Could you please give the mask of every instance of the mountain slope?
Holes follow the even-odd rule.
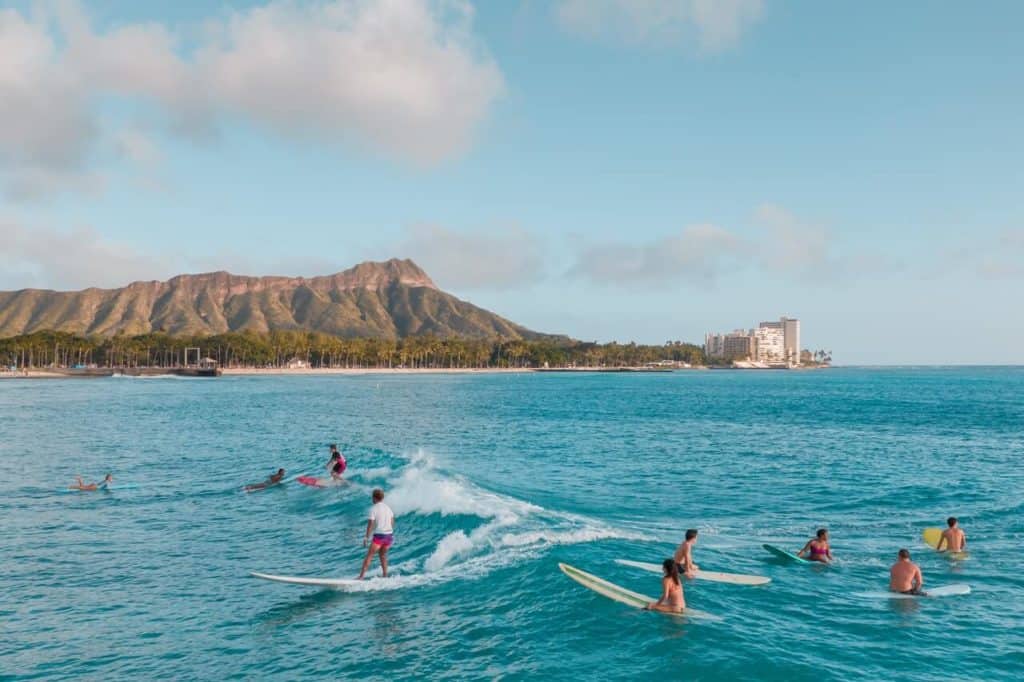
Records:
[[[177,276],[165,282],[135,282],[119,289],[89,289],[73,292],[31,289],[0,293],[0,338],[45,330],[103,335],[134,334],[162,331],[172,334],[211,334],[232,331],[311,330],[344,337],[400,338],[427,334],[443,337],[489,338],[494,337],[534,339],[544,336],[439,290],[426,273],[410,260],[393,259],[385,262],[366,262],[334,275],[310,278],[236,276],[226,272]]]

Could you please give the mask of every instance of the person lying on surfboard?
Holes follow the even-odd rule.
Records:
[[[260,483],[246,485],[243,489],[247,491],[260,490],[275,485],[281,482],[285,475],[285,470],[279,467],[278,471],[270,476],[264,481]]]
[[[911,561],[910,554],[907,549],[899,549],[897,562],[890,568],[890,591],[906,594],[922,594],[923,576],[919,566]]]
[[[685,538],[676,551],[673,558],[678,567],[679,573],[690,579],[694,578],[699,568],[694,562],[692,556],[693,546],[697,543],[698,529],[688,529],[685,533]]]
[[[382,571],[382,576],[386,578],[388,574],[388,565],[387,554],[393,542],[394,514],[388,505],[383,502],[384,492],[379,488],[373,490],[372,497],[373,505],[369,512],[365,536],[363,542],[364,548],[371,542],[357,579],[363,579],[374,555],[379,552]],[[369,541],[372,533],[372,542]]]
[[[663,565],[662,592],[660,599],[647,605],[647,610],[651,610],[672,613],[682,613],[685,608],[685,601],[683,588],[680,578],[678,564],[675,559],[664,559]]]
[[[829,534],[827,529],[821,528],[816,533],[816,537],[808,541],[803,548],[796,555],[802,558],[808,553],[808,559],[812,561],[818,561],[824,563],[830,563],[833,559],[829,543]]]
[[[937,551],[942,552],[961,552],[966,550],[966,536],[963,530],[958,527],[958,521],[956,517],[948,517],[947,522],[948,528],[943,531],[936,547]]]
[[[336,444],[330,444],[331,454],[330,459],[325,468],[330,472],[332,478],[340,480],[344,472],[347,467],[347,463],[345,459],[338,449]]]
[[[108,473],[101,482],[84,483],[82,478],[79,474],[76,478],[77,481],[75,485],[69,486],[69,490],[91,491],[95,491],[101,488],[107,489],[113,480],[112,474]]]

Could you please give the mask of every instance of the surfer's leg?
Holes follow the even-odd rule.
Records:
[[[388,561],[387,557],[389,548],[391,546],[382,546],[380,549],[380,561],[382,569],[382,573],[383,577],[388,577]]]
[[[373,557],[379,548],[378,545],[371,543],[362,565],[359,575],[357,579],[363,579],[366,571],[369,567]]]

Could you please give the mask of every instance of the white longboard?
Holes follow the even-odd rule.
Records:
[[[927,589],[921,594],[906,594],[887,591],[878,591],[859,593],[857,596],[868,598],[887,599],[910,599],[935,598],[964,595],[972,593],[969,585],[965,584],[951,584],[943,586]]]
[[[568,577],[581,585],[590,589],[608,598],[635,608],[643,609],[656,600],[641,594],[626,589],[622,587],[564,563],[558,563],[559,569]],[[690,608],[686,608],[682,614],[665,614],[669,615],[680,615],[692,618],[719,622],[722,618],[709,613]]]
[[[770,578],[762,576],[698,570],[694,579],[723,583],[754,586],[767,584],[771,582]],[[658,564],[619,559],[615,559],[616,563],[661,575],[663,571],[662,566]]]
[[[250,572],[251,576],[265,580],[289,584],[336,588],[341,588],[361,584],[366,580],[329,578],[318,578],[283,576],[254,572]]]

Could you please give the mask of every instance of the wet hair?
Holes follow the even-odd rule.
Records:
[[[698,529],[687,529],[685,533],[685,539],[690,540],[696,538],[698,534]]]
[[[957,524],[957,518],[955,517],[949,517],[947,520],[947,525],[952,528],[953,527]]]
[[[818,529],[816,533],[816,537],[820,539],[825,535],[828,533],[828,529],[824,528],[820,528],[822,529]]]
[[[384,500],[384,491],[379,488],[373,490],[372,494],[372,498],[375,503]]]
[[[109,471],[106,475],[104,480],[113,478],[112,477],[112,473],[109,473]]]
[[[681,584],[678,565],[671,557],[663,561],[663,567],[664,575],[671,578],[677,585]]]
[[[330,448],[332,451],[336,451],[337,449],[337,445],[332,443],[331,445],[330,443]]]
[[[898,555],[901,559],[902,558],[910,559],[910,554],[908,550],[904,548],[903,548],[898,551]]]
[[[277,472],[278,475],[283,475],[285,472],[286,471],[282,468],[279,468]]]

